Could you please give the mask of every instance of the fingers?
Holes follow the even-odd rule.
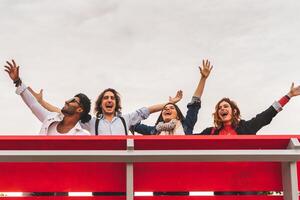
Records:
[[[11,69],[12,68],[5,65],[4,68],[5,66],[6,70],[10,71]]]
[[[12,59],[13,66],[16,67],[17,66],[14,60]]]
[[[17,68],[18,71],[19,65],[18,67],[13,59],[12,60],[11,62],[7,61],[6,62],[10,67],[11,69],[16,68]]]
[[[13,64],[12,64],[8,61],[5,62],[12,68],[13,66]]]
[[[178,92],[179,97],[182,97],[183,96],[183,92],[184,91],[180,90]]]
[[[177,93],[177,94],[182,95],[182,90],[178,90]]]
[[[292,90],[294,87],[294,82],[292,82],[292,84],[290,88]]]
[[[208,59],[204,59],[203,58],[202,63],[203,68],[209,68],[211,64],[209,60]]]
[[[182,90],[178,90],[176,94],[175,98],[180,98],[181,99],[183,95],[183,94]]]
[[[202,72],[203,68],[202,70],[201,66],[197,67],[199,68],[201,75],[203,71]]]
[[[4,71],[5,71],[9,74],[10,74],[12,70],[11,67],[5,65],[4,68],[5,68]]]

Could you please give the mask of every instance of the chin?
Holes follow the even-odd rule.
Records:
[[[173,119],[171,118],[167,118],[163,121],[167,123],[171,121]]]
[[[104,111],[105,114],[114,114],[114,111]]]

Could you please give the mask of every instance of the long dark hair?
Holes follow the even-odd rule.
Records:
[[[181,122],[185,119],[181,111],[177,105],[173,103],[167,103],[162,110],[155,124],[155,126],[160,122],[164,121],[163,120],[162,113],[164,108],[168,105],[173,105],[175,108],[177,112],[177,116]]]
[[[121,103],[121,99],[119,94],[116,90],[111,88],[108,88],[106,89],[102,92],[101,93],[98,97],[95,103],[95,107],[94,110],[97,117],[101,114],[103,114],[102,111],[102,101],[105,93],[108,92],[112,92],[114,95],[116,103],[115,112],[115,114],[121,114],[121,108],[122,110]]]
[[[91,106],[91,102],[89,98],[84,94],[82,93],[80,93],[74,96],[77,97],[80,99],[80,106],[82,107],[83,111],[81,114],[80,119],[82,123],[84,123],[88,122],[91,118],[91,116],[89,114]]]
[[[214,119],[214,123],[215,127],[219,129],[220,128],[223,126],[223,123],[218,114],[219,106],[222,102],[227,102],[230,106],[232,110],[232,116],[231,123],[233,127],[237,127],[238,124],[241,118],[240,110],[235,102],[228,98],[223,98],[216,104],[215,108],[215,112],[213,114]]]

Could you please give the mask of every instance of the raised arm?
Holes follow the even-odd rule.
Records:
[[[204,90],[206,79],[208,78],[211,71],[213,67],[213,66],[210,65],[210,61],[206,60],[203,60],[202,63],[202,67],[199,66],[199,70],[200,70],[201,77],[198,84],[193,96],[200,98],[201,98],[202,94]]]
[[[153,105],[149,107],[148,107],[150,114],[156,112],[161,111],[166,104],[169,103],[174,103],[174,104],[178,102],[182,99],[183,93],[180,89],[179,92],[178,90],[175,97],[169,97],[169,102],[167,102],[160,104]]]
[[[43,108],[37,101],[22,82],[19,75],[19,65],[18,67],[13,59],[12,62],[5,62],[8,64],[4,66],[6,71],[11,79],[12,79],[14,83],[17,88],[16,93],[21,96],[26,105],[30,108],[33,114],[42,122],[43,122],[50,113],[50,112]]]
[[[291,85],[289,93],[287,95],[291,98],[297,96],[299,96],[300,94],[300,85],[295,87],[293,82],[292,85]]]
[[[292,98],[300,95],[300,85],[295,87],[293,82],[287,95],[283,96],[280,100],[274,102],[268,109],[257,115],[253,118],[250,120],[244,122],[247,130],[248,131],[244,133],[246,134],[250,134],[248,133],[254,134],[258,131],[263,127],[269,124],[272,120],[283,108],[289,101]]]
[[[43,95],[43,89],[41,89],[39,93],[35,92],[31,87],[28,87],[28,89],[31,93],[41,105],[42,106],[46,109],[51,112],[54,112],[61,113],[61,109],[55,106],[44,100]]]

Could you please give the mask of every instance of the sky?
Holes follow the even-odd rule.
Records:
[[[94,103],[101,91],[107,88],[114,88],[121,93],[123,113],[129,113],[141,107],[166,102],[169,96],[174,96],[177,90],[182,89],[185,97],[177,104],[184,113],[200,78],[199,67],[205,58],[209,59],[214,67],[208,80],[202,98],[202,106],[194,132],[199,132],[213,124],[212,115],[215,105],[222,97],[228,97],[236,101],[241,111],[243,119],[250,119],[270,106],[274,101],[279,99],[289,91],[291,83],[300,84],[300,38],[300,1],[294,0],[283,1],[279,0],[163,0],[159,1],[147,0],[64,0],[57,1],[49,0],[0,0],[0,60],[3,67],[7,60],[14,59],[20,67],[20,75],[24,83],[36,90],[44,89],[44,99],[61,108],[65,101],[79,92],[87,94]],[[2,91],[0,101],[0,135],[30,135],[39,133],[41,124],[16,94],[14,85],[3,70],[0,74],[0,90]],[[269,125],[260,130],[258,134],[300,134],[300,97],[294,97]],[[144,123],[153,126],[159,113],[150,116]]]

